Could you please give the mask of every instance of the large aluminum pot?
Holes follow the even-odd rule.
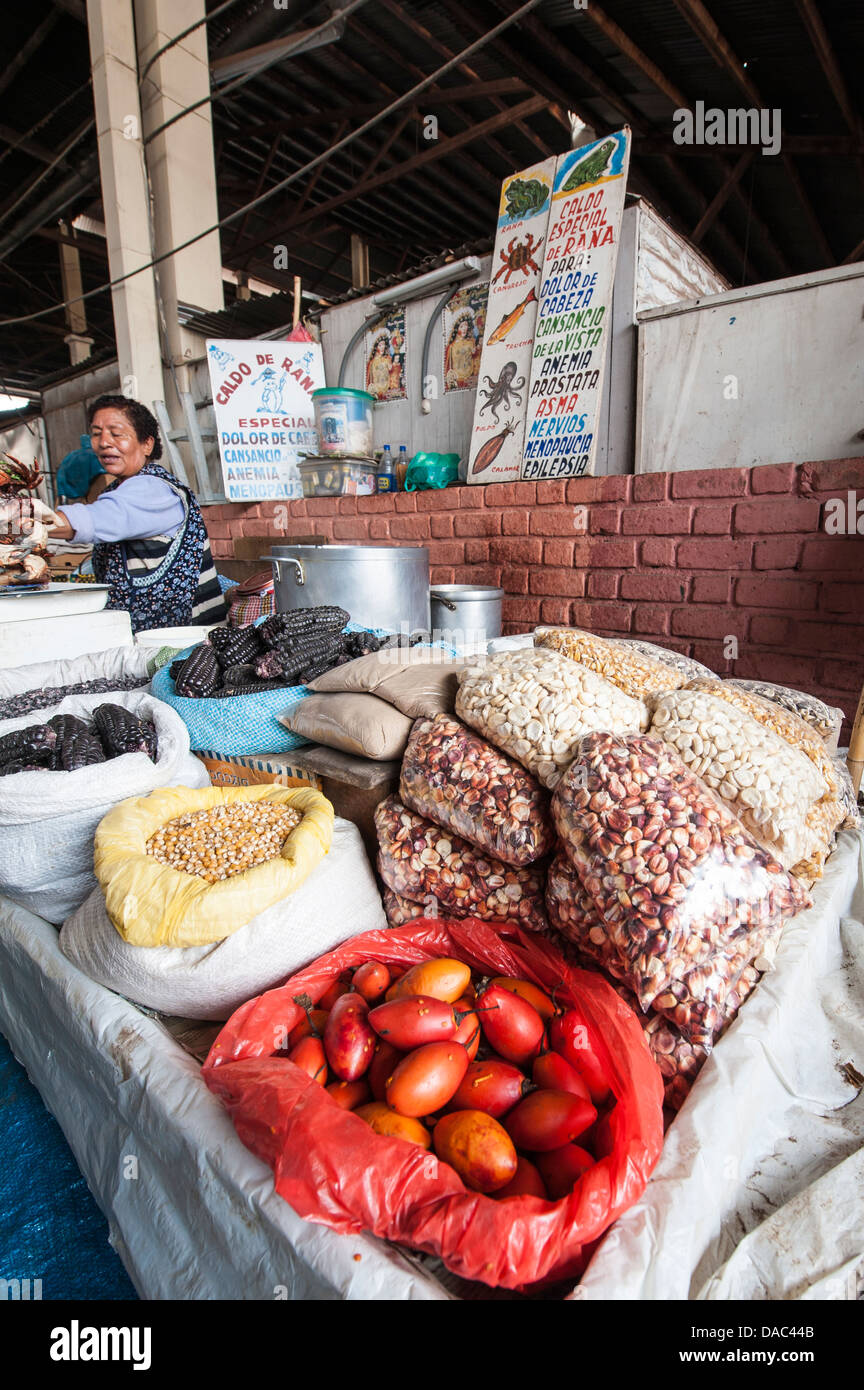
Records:
[[[433,637],[450,641],[458,647],[474,647],[501,635],[504,589],[484,586],[447,584],[434,586],[430,594]]]
[[[388,547],[328,545],[275,545],[267,558],[273,563],[275,596],[277,611],[324,605],[338,605],[349,612],[352,620],[367,627],[402,632],[428,631],[430,627],[429,590],[429,550],[422,547]]]

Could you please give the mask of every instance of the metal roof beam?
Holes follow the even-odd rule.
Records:
[[[440,56],[450,60],[455,56],[453,50],[440,41],[424,26],[407,12],[404,6],[398,4],[396,0],[382,0],[384,7]],[[515,125],[525,139],[536,148],[544,159],[551,153],[549,148],[525,122],[521,121]],[[468,63],[463,62],[458,65],[458,69],[474,81],[476,90],[482,85],[478,71]],[[496,95],[493,99],[493,104],[499,111],[504,109],[504,104]],[[498,151],[505,159],[508,155],[499,147]]]
[[[756,108],[764,109],[766,105],[758,89],[701,0],[674,0],[675,5],[711,54],[718,66],[730,75]],[[801,180],[800,175],[790,155],[781,149],[780,157],[823,257],[829,266],[836,264],[836,258],[827,239],[825,232]]]
[[[690,99],[635,42],[620,26],[608,16],[599,4],[594,0],[584,13],[652,83],[678,109],[691,107]],[[742,204],[748,218],[759,232],[783,273],[789,273],[791,265],[767,225],[745,200],[737,180],[731,182],[731,195]],[[722,187],[734,171],[734,166],[720,154],[718,147],[711,147],[712,153],[718,158],[724,177]],[[641,138],[634,153],[651,152],[652,140],[656,138],[659,144],[663,137],[653,137],[649,135]],[[674,146],[665,150],[659,149],[655,152],[667,154],[673,161],[691,147]],[[693,197],[694,186],[690,184],[689,191]]]
[[[23,44],[15,55],[7,64],[0,77],[0,95],[4,92],[33,55],[59,20],[59,15],[56,9],[52,9]]]
[[[358,182],[351,188],[331,198],[283,224],[283,231],[286,233],[329,212],[347,202],[356,200],[417,169],[448,156],[469,143],[484,139],[487,134],[512,123],[516,120],[535,113],[546,105],[545,98],[534,96],[455,135],[436,142],[428,149],[399,164]],[[264,243],[266,237],[237,250],[242,254]]]

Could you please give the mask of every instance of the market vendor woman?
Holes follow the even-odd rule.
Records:
[[[93,569],[97,580],[110,586],[108,608],[129,610],[133,631],[168,626],[218,623],[225,619],[227,611],[213,562],[202,513],[193,492],[157,463],[162,451],[157,420],[143,404],[120,395],[104,395],[91,404],[88,421],[92,446],[105,472],[114,480],[92,504],[67,504],[56,510],[58,525],[52,528],[51,537],[93,545]]]

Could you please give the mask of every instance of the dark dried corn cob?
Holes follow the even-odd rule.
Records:
[[[118,705],[107,703],[96,708],[93,713],[94,726],[103,746],[106,756],[110,759],[127,753],[141,751],[150,753],[150,742],[142,723],[133,713]]]
[[[220,626],[212,629],[207,636],[207,642],[220,654],[235,630],[227,626]]]
[[[313,633],[312,634],[286,645],[280,644],[277,649],[281,654],[291,660],[302,659],[303,665],[309,665],[332,654],[334,658],[343,651],[341,638],[339,633]]]
[[[0,737],[0,765],[11,761],[36,762],[51,761],[57,738],[56,731],[47,724],[35,724]]]
[[[219,699],[245,695],[267,690],[285,689],[285,681],[280,679],[266,680],[258,680],[252,679],[247,683],[225,688],[215,693],[212,698]]]
[[[277,679],[285,676],[286,661],[281,651],[275,649],[265,653],[257,658],[253,664],[255,678],[264,680]]]
[[[223,670],[239,664],[250,663],[262,652],[263,647],[257,631],[254,627],[249,626],[241,628],[228,629],[228,639],[216,647],[219,664]],[[215,629],[214,632],[220,632],[224,629]]]
[[[335,658],[324,658],[301,670],[298,674],[298,684],[305,685],[331,669],[336,663]]]
[[[25,763],[19,760],[15,760],[0,766],[0,777],[16,774],[20,772],[43,770],[51,770],[42,764]]]
[[[204,698],[212,694],[222,686],[221,671],[216,653],[213,647],[207,643],[201,643],[187,658],[175,682],[176,693],[180,696],[194,698]]]
[[[141,721],[143,730],[146,747],[149,756],[154,763],[158,761],[158,738],[155,726],[150,720]]]
[[[258,679],[254,665],[250,663],[238,663],[223,670],[223,691],[229,693],[234,686],[248,684]]]
[[[94,739],[100,756],[92,761],[104,761],[104,754],[98,739],[87,724],[76,716],[69,714],[58,714],[48,720],[48,726],[55,731],[56,737],[53,759],[54,770],[71,770],[69,765],[73,754],[73,747],[83,739]]]
[[[281,644],[281,639],[288,635],[297,636],[303,633],[339,633],[351,618],[347,611],[331,604],[309,608],[292,610],[270,616],[258,629],[264,644],[271,647]]]
[[[64,739],[60,756],[55,762],[56,769],[68,772],[106,761],[106,755],[99,738],[85,726],[80,733],[72,732]]]

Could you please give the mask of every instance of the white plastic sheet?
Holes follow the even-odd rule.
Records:
[[[346,1237],[299,1219],[274,1190],[271,1171],[242,1145],[223,1106],[202,1084],[199,1067],[156,1020],[86,977],[60,954],[56,929],[29,912],[0,897],[0,1028],[61,1126],[89,1186],[109,1222],[111,1239],[142,1298],[182,1300],[445,1299],[450,1296],[433,1280],[416,1271],[401,1253],[372,1238]]]
[[[795,918],[784,931],[773,972],[765,976],[703,1068],[694,1089],[668,1133],[661,1158],[642,1199],[610,1230],[574,1295],[581,1299],[781,1299],[854,1297],[856,1270],[864,1272],[864,1156],[859,1151],[864,1135],[864,1098],[840,1069],[848,1060],[864,1071],[864,898],[861,835],[845,831],[814,893],[814,909]]]

